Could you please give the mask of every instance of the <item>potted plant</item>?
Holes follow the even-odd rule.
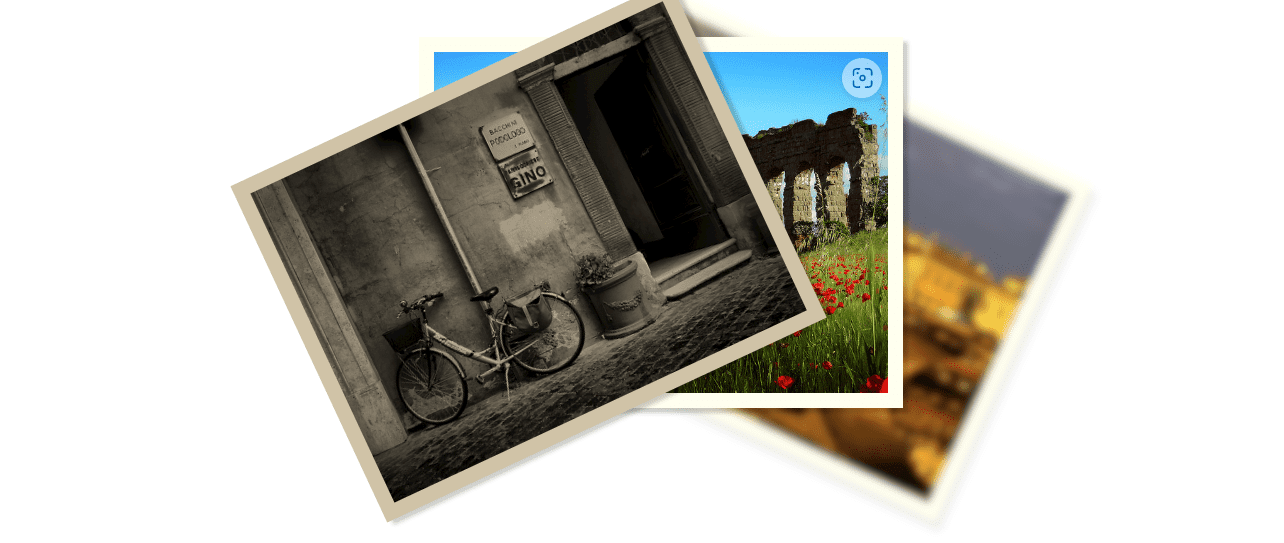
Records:
[[[604,254],[590,254],[577,258],[575,278],[580,288],[588,296],[604,328],[604,337],[609,339],[621,337],[634,333],[655,321],[657,310],[644,294],[640,278],[637,274],[637,264],[629,259],[614,263]]]

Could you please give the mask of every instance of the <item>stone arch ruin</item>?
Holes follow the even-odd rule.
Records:
[[[752,137],[742,135],[791,237],[798,241],[793,225],[810,217],[809,208],[813,200],[810,176],[814,172],[817,178],[818,192],[815,199],[816,222],[835,221],[848,225],[851,230],[874,229],[873,217],[865,216],[863,202],[872,202],[879,174],[876,126],[866,123],[853,107],[829,114],[823,126],[809,119],[784,127],[765,130]],[[842,189],[842,166],[848,165],[853,190],[859,190],[860,198],[849,198]]]

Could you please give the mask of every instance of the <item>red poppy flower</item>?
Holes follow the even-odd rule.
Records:
[[[864,283],[867,286],[871,285],[869,280],[865,280]]]
[[[821,367],[824,369],[829,370],[827,369],[832,369],[833,365],[830,361],[826,361],[822,363]]]
[[[873,375],[866,379],[868,380],[860,387],[860,392],[886,392],[886,380],[878,375]]]
[[[862,295],[862,302],[867,301],[871,299],[871,297],[869,293],[865,293],[863,294]]]
[[[776,384],[783,389],[787,389],[791,385],[793,384],[794,380],[792,377],[781,375],[776,380]]]
[[[826,310],[826,313],[831,315],[835,313],[837,310],[835,307],[831,306],[827,306],[825,310]]]

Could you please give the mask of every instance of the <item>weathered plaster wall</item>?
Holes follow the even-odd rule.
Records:
[[[571,182],[529,101],[510,74],[405,123],[422,160],[430,178],[482,288],[500,287],[499,301],[544,280],[571,299],[584,318],[588,342],[602,332],[586,299],[581,301],[573,279],[575,256],[604,250]],[[337,154],[284,180],[309,228],[397,409],[405,411],[396,388],[397,357],[381,335],[405,321],[396,319],[397,302],[440,290],[447,295],[429,310],[429,324],[468,347],[488,347],[489,337],[479,304],[467,301],[473,292],[396,128]],[[491,120],[519,111],[535,138],[535,144],[554,182],[514,201],[477,129]],[[484,365],[459,357],[469,374],[486,369]],[[495,385],[483,390],[470,380],[470,395],[495,393]]]
[[[517,88],[515,77],[510,74],[430,111],[408,124],[426,169],[441,168],[431,174],[439,195],[483,288],[497,284],[509,296],[542,280],[549,280],[556,291],[574,290],[574,257],[604,250],[572,182],[526,94]],[[535,139],[535,143],[555,182],[514,201],[476,129],[493,119],[515,112],[522,114]]]

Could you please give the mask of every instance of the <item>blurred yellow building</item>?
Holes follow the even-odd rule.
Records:
[[[939,243],[935,235],[927,235],[907,229],[904,238],[905,310],[904,397],[903,408],[823,409],[770,408],[746,410],[753,415],[780,426],[821,447],[856,460],[892,478],[925,491],[933,488],[972,394],[988,366],[998,340],[1005,334],[1025,286],[1025,279],[1009,276],[995,283],[985,263],[974,262],[969,254],[958,254]]]
[[[904,237],[905,301],[907,308],[921,312],[941,320],[969,326],[996,339],[1003,337],[1015,312],[1025,285],[1024,278],[1008,277],[997,283],[991,278],[986,264],[973,262],[970,254],[958,254],[941,245],[935,234],[929,235],[907,229]]]

